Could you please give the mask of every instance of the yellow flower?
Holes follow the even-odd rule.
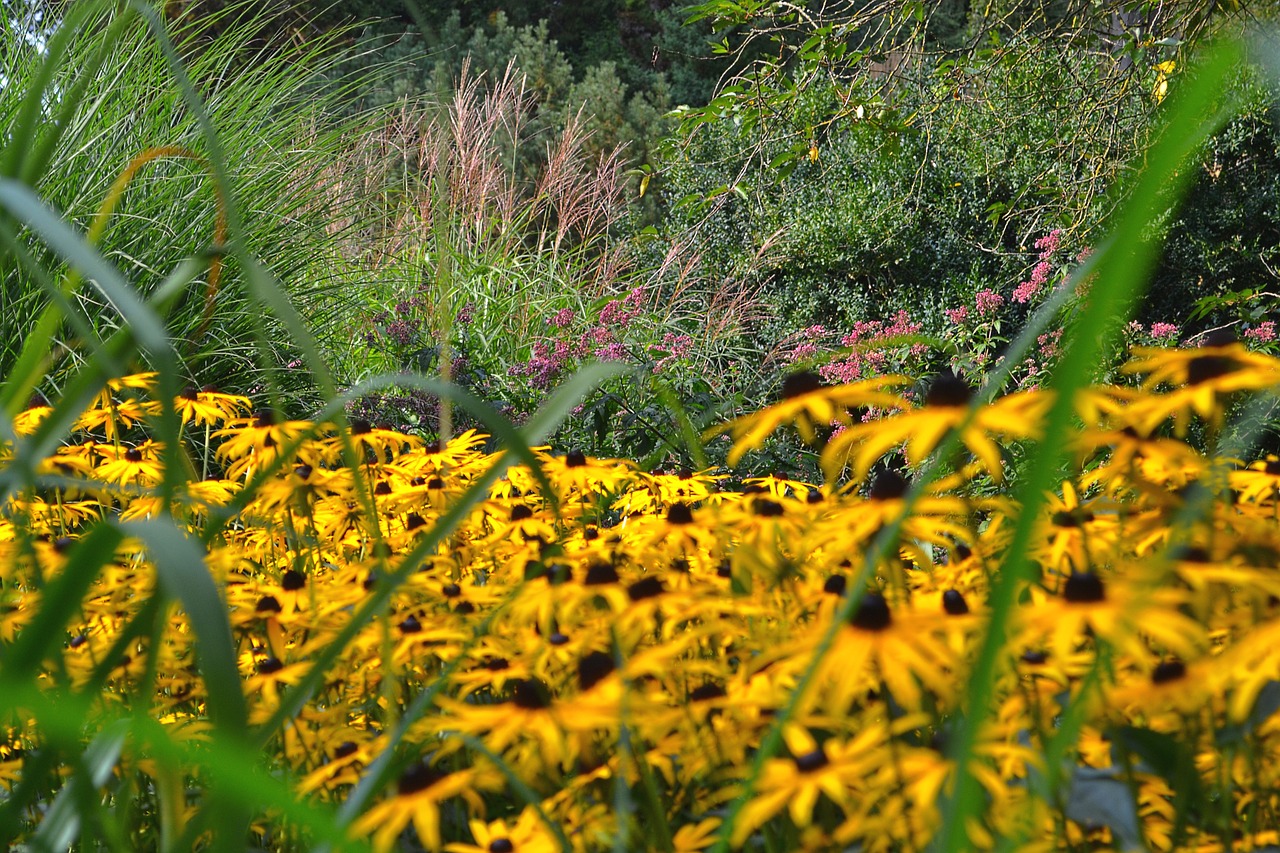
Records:
[[[402,774],[397,783],[395,794],[367,811],[353,824],[352,831],[358,835],[372,835],[375,851],[390,851],[399,836],[411,822],[422,844],[432,851],[440,850],[442,843],[440,832],[440,804],[455,797],[462,797],[474,812],[484,812],[482,791],[496,789],[500,779],[495,772],[467,769],[446,773],[423,762],[417,762]],[[447,849],[455,849],[455,845],[448,845]]]
[[[470,820],[469,825],[475,844],[451,843],[444,848],[451,853],[561,853],[561,845],[552,832],[544,825],[534,809],[527,805],[515,821],[499,820],[487,823],[481,820]]]
[[[733,436],[734,443],[727,460],[730,466],[736,465],[744,454],[759,447],[770,434],[783,424],[793,424],[806,442],[814,442],[819,427],[854,423],[853,409],[871,407],[886,409],[907,408],[907,402],[888,389],[906,387],[911,381],[901,376],[884,376],[838,386],[825,386],[815,374],[803,372],[788,376],[783,384],[780,402],[753,414],[744,416],[708,431],[707,437],[727,432]]]
[[[736,847],[743,845],[752,834],[772,818],[785,810],[797,828],[809,826],[820,795],[825,795],[837,807],[848,808],[868,779],[890,759],[887,748],[888,732],[883,723],[869,723],[852,741],[833,737],[821,745],[802,727],[790,724],[782,733],[793,758],[772,758],[766,761],[750,801],[743,807],[733,828],[731,843]]]
[[[1002,453],[997,439],[1008,440],[1028,439],[1038,435],[1041,421],[1052,399],[1045,391],[1025,391],[1006,396],[970,411],[971,387],[962,379],[951,373],[935,377],[926,393],[924,406],[917,408],[904,403],[899,413],[848,427],[832,438],[821,454],[822,467],[828,479],[834,479],[845,465],[850,465],[855,479],[862,480],[877,460],[898,445],[905,444],[907,464],[918,467],[952,429],[962,429],[961,440],[998,483],[1003,475]]]

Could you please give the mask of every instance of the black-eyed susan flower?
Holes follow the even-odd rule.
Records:
[[[396,840],[409,825],[413,826],[422,844],[432,851],[440,850],[443,842],[440,832],[440,804],[455,798],[461,798],[476,813],[484,813],[483,792],[497,788],[501,777],[493,770],[469,768],[448,772],[434,767],[425,761],[418,761],[405,770],[396,783],[394,794],[365,812],[353,825],[353,832],[359,835],[371,835],[376,851],[388,851],[395,847]],[[445,849],[455,849],[452,844]]]
[[[998,481],[1004,476],[1000,442],[1033,438],[1039,433],[1039,425],[1051,402],[1048,392],[1026,391],[1008,395],[970,411],[973,390],[964,379],[949,373],[934,378],[925,394],[923,406],[916,407],[904,402],[896,414],[847,427],[832,439],[821,453],[822,468],[830,480],[849,464],[855,479],[862,480],[874,463],[895,447],[904,444],[907,463],[917,467],[932,453],[951,429],[961,429],[961,442],[980,461],[987,472]]]
[[[907,408],[907,402],[892,390],[908,386],[911,381],[901,376],[883,376],[844,385],[826,386],[816,374],[802,372],[788,376],[783,383],[779,402],[756,413],[739,418],[711,431],[709,436],[727,432],[732,436],[734,443],[728,455],[728,463],[733,466],[748,452],[759,447],[768,436],[783,425],[794,425],[806,442],[814,442],[818,429],[838,424],[851,425],[855,419],[851,412],[872,407],[884,410]]]

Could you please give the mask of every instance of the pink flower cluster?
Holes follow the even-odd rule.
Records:
[[[995,313],[1004,305],[1004,298],[997,293],[989,289],[984,289],[979,291],[975,296],[975,306],[979,315],[985,317]]]
[[[1257,343],[1269,343],[1277,339],[1276,321],[1265,321],[1260,323],[1256,326],[1245,330],[1244,335],[1246,338]]]
[[[671,364],[688,355],[692,350],[694,343],[693,337],[685,334],[664,333],[661,344],[651,345],[649,349],[654,352],[664,354],[653,366],[653,372],[657,373],[665,369]]]
[[[644,288],[635,288],[623,299],[610,300],[601,310],[599,319],[602,324],[626,327],[640,312],[640,308],[644,298]]]
[[[533,354],[528,362],[511,366],[509,373],[514,376],[528,376],[533,387],[543,389],[548,388],[572,355],[570,345],[565,341],[556,341],[553,345],[543,342],[534,342],[533,347]]]
[[[1153,339],[1160,340],[1173,339],[1177,337],[1179,332],[1177,325],[1165,322],[1157,322],[1150,326],[1149,333]]]
[[[968,319],[969,311],[967,305],[962,305],[956,308],[946,309],[943,312],[951,323],[955,325],[962,325]]]
[[[1040,356],[1045,360],[1049,361],[1057,357],[1060,352],[1060,343],[1063,331],[1060,327],[1042,334],[1037,337],[1037,343]]]
[[[1020,283],[1015,289],[1012,296],[1013,300],[1020,304],[1024,304],[1032,300],[1047,282],[1052,269],[1051,258],[1060,247],[1061,241],[1061,229],[1055,229],[1035,242],[1035,247],[1040,250],[1037,263],[1033,269],[1029,279]]]
[[[812,358],[820,353],[824,348],[819,344],[828,334],[827,328],[822,325],[814,325],[805,328],[789,336],[782,342],[781,346],[785,346],[789,343],[795,343],[788,356],[791,364]]]
[[[868,346],[890,339],[919,334],[923,325],[911,321],[909,314],[904,310],[899,310],[890,321],[856,321],[851,332],[841,338],[841,345],[858,348],[843,361],[825,365],[818,371],[828,382],[849,383],[862,378],[887,373],[890,367],[889,361],[894,352],[892,345],[888,348]],[[907,354],[915,356],[923,355],[929,349],[923,344],[911,344],[906,347]]]
[[[532,346],[532,354],[527,362],[512,365],[507,372],[512,376],[527,376],[534,388],[548,388],[573,359],[592,357],[605,361],[625,361],[631,357],[625,344],[618,339],[617,330],[626,328],[641,312],[645,292],[643,288],[635,288],[623,298],[611,300],[602,307],[598,320],[575,340],[565,337],[535,342]],[[547,325],[559,330],[569,330],[578,316],[572,308],[563,308],[547,319]]]

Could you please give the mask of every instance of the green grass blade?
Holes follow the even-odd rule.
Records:
[[[50,852],[68,850],[82,830],[84,800],[88,800],[96,805],[99,790],[111,779],[128,734],[127,721],[116,721],[100,732],[81,755],[79,771],[60,791],[43,817],[40,826],[31,842],[32,850]]]
[[[204,561],[204,549],[182,532],[172,518],[159,517],[121,524],[122,531],[142,540],[146,544],[164,592],[181,602],[195,632],[199,665],[206,684],[210,716],[225,736],[239,738],[247,728],[247,712],[228,617],[228,609]]]
[[[110,561],[123,538],[122,533],[110,525],[98,524],[72,548],[60,573],[43,590],[40,607],[33,620],[3,652],[4,681],[19,682],[34,675],[55,645],[64,640],[66,623],[80,608],[84,595],[104,565]]]
[[[130,327],[142,347],[158,359],[175,358],[161,322],[137,295],[117,270],[110,264],[70,225],[40,199],[29,187],[15,180],[0,178],[0,204],[12,215],[36,231],[50,247],[94,284],[120,316],[122,322]],[[12,411],[10,403],[5,409]]]
[[[935,845],[941,850],[958,851],[970,848],[966,826],[982,809],[982,788],[968,766],[974,755],[978,730],[990,707],[1019,587],[1031,571],[1028,551],[1041,507],[1064,457],[1067,433],[1074,413],[1073,392],[1089,383],[1104,348],[1126,321],[1153,268],[1161,242],[1154,225],[1172,201],[1180,198],[1193,172],[1184,165],[1188,157],[1223,123],[1230,109],[1220,101],[1243,56],[1239,44],[1225,44],[1205,57],[1194,76],[1186,78],[1184,88],[1171,97],[1161,130],[1147,155],[1146,164],[1111,230],[1106,244],[1096,252],[1095,282],[1065,348],[1064,356],[1054,376],[1055,402],[1047,418],[1044,437],[1035,450],[1034,461],[1018,494],[1021,510],[1006,557],[991,590],[989,626],[968,684],[967,710],[958,727],[952,753],[956,768],[956,789],[944,806],[944,823]]]

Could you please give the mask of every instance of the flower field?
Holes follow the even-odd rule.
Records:
[[[43,486],[11,494],[1,527],[6,658],[36,686],[8,718],[0,747],[0,776],[27,841],[48,830],[45,801],[90,772],[88,813],[128,812],[120,830],[136,848],[200,840],[217,828],[197,820],[206,781],[202,746],[233,722],[260,748],[267,772],[302,803],[345,811],[342,836],[357,847],[467,851],[642,849],[924,850],[945,826],[958,777],[976,781],[980,805],[962,818],[966,847],[1254,850],[1280,843],[1280,727],[1280,460],[1221,458],[1183,440],[1194,423],[1214,434],[1227,406],[1280,385],[1280,361],[1218,340],[1211,347],[1140,350],[1125,368],[1134,383],[1078,390],[1062,482],[1027,521],[1017,499],[999,488],[1013,443],[1039,437],[1054,391],[1020,392],[979,405],[962,379],[943,374],[916,396],[895,376],[840,387],[793,375],[776,405],[727,425],[737,454],[792,426],[819,443],[822,426],[842,422],[822,452],[826,484],[751,477],[738,486],[713,472],[642,472],[633,463],[539,449],[517,464],[470,431],[440,446],[388,430],[284,420],[238,396],[192,389],[164,400],[152,373],[115,379],[77,419],[71,439],[40,460],[8,454],[7,466],[34,466]],[[41,702],[87,695],[79,728],[89,753],[118,718],[155,718],[158,730],[118,740],[104,771],[48,760]],[[253,816],[252,834],[266,848],[309,848],[315,840],[285,806],[266,805]],[[200,547],[185,590],[153,556],[157,518]],[[21,448],[55,409],[39,399],[14,422]],[[215,596],[223,633],[193,615],[193,587]],[[241,695],[212,685],[220,637]],[[988,703],[969,684],[983,656],[996,661]],[[182,423],[181,453],[152,438],[164,417]],[[921,465],[950,454],[955,472],[912,482]],[[1002,577],[1012,549],[1020,549],[1030,571]],[[181,759],[159,760],[155,743],[182,744]],[[900,445],[910,468],[883,464]],[[182,460],[178,478],[162,460]]]

